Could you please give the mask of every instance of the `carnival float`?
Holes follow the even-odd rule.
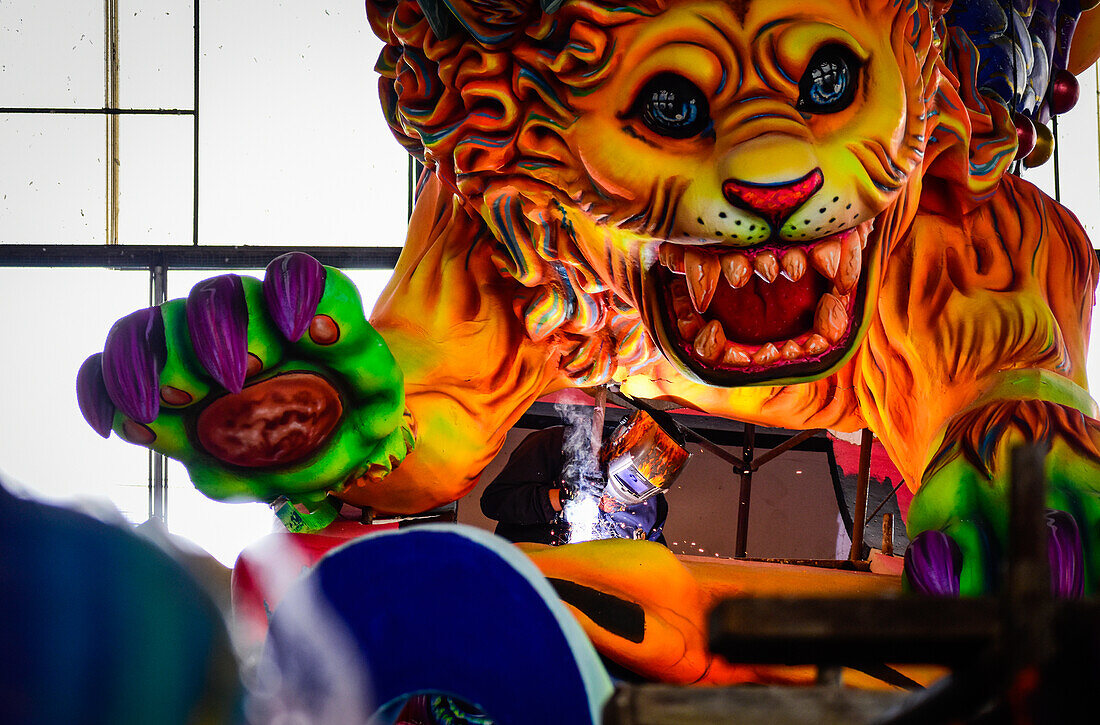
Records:
[[[244,558],[240,615],[271,634],[265,657],[293,675],[299,704],[332,698],[302,641],[334,641],[316,616],[304,631],[284,611],[319,596],[369,667],[364,676],[389,722],[599,723],[612,690],[606,667],[645,681],[677,684],[814,683],[821,675],[793,644],[771,660],[732,624],[735,598],[876,598],[923,621],[990,606],[1007,591],[1028,591],[1048,608],[1086,604],[1100,584],[1100,424],[1084,375],[1097,268],[1095,252],[1074,214],[1014,173],[1046,162],[1054,148],[1050,125],[1077,100],[1075,76],[1100,54],[1100,19],[1077,0],[495,0],[367,0],[367,18],[385,47],[376,65],[381,106],[395,137],[424,167],[402,255],[385,290],[369,313],[346,275],[299,252],[273,259],[262,279],[226,274],[197,284],[189,295],[121,318],[77,375],[79,406],[91,427],[183,462],[196,489],[216,500],[271,502],[313,568],[296,590],[268,592]],[[656,542],[617,538],[556,546],[511,543],[452,524],[371,534],[371,519],[421,515],[470,493],[510,430],[537,399],[576,388],[657,414],[674,408],[776,429],[874,433],[911,491],[903,575],[678,556]],[[675,475],[644,460],[636,436],[604,457],[621,500],[638,504]],[[1022,693],[1051,708],[1049,669],[1027,690],[1011,657],[1011,675],[970,690]],[[909,639],[890,652],[832,662],[944,663]],[[1039,537],[1028,560],[1019,535],[1037,517]],[[1024,498],[1028,470],[1038,475],[1039,494]]]

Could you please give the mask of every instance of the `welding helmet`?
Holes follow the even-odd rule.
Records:
[[[656,415],[667,418],[662,426],[650,413],[638,410],[626,417],[601,447],[600,460],[608,475],[605,493],[628,505],[635,505],[653,496],[667,491],[681,471],[689,456],[684,438],[668,415],[657,411]]]

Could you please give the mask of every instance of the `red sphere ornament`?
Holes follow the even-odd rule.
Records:
[[[1018,144],[1018,149],[1016,155],[1016,159],[1022,159],[1028,156],[1034,148],[1036,143],[1036,128],[1032,121],[1025,115],[1018,113],[1013,113],[1013,119],[1016,129]]]
[[[1072,109],[1079,99],[1080,89],[1078,81],[1072,73],[1065,69],[1057,70],[1051,81],[1049,93],[1050,110],[1055,114],[1065,113]]]
[[[1053,135],[1047,126],[1040,124],[1035,125],[1036,137],[1034,149],[1024,158],[1023,163],[1025,167],[1032,168],[1040,166],[1048,161],[1053,154],[1054,148],[1054,140]]]

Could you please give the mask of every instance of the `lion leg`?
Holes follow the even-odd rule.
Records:
[[[1000,585],[1009,532],[1009,458],[1012,448],[1024,443],[1038,443],[1048,449],[1044,466],[1052,591],[1059,596],[1071,597],[1097,591],[1100,580],[1100,423],[1069,406],[1037,400],[995,401],[953,419],[910,507],[908,527],[912,543],[906,558],[906,578],[910,587],[926,593],[975,595],[993,591]]]

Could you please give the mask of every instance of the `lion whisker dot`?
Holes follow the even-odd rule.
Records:
[[[718,213],[719,218],[726,218],[727,216],[726,212],[723,211]]]

